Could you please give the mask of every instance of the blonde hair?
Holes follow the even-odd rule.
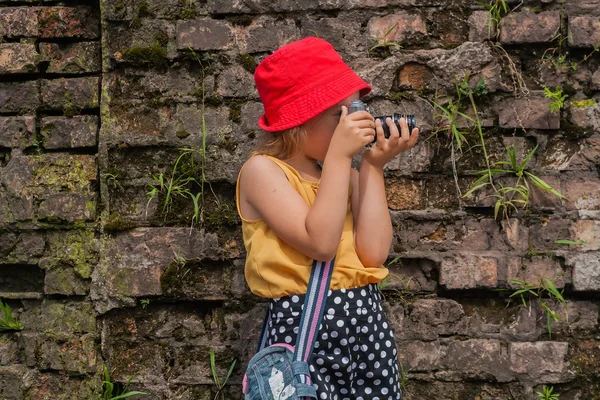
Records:
[[[271,132],[263,131],[260,136],[257,144],[250,156],[265,154],[279,159],[286,160],[292,159],[300,153],[303,148],[306,138],[307,131],[303,125],[286,130],[277,132]]]

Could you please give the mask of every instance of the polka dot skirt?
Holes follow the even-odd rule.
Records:
[[[321,400],[398,400],[402,398],[400,386],[396,347],[393,333],[382,308],[380,292],[374,283],[360,288],[329,291],[326,308],[309,365],[313,384]],[[268,329],[267,345],[282,343],[295,344],[305,295],[292,295],[270,301],[269,307],[271,315]]]

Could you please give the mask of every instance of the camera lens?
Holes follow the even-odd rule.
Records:
[[[409,134],[416,126],[416,120],[414,114],[401,114],[395,113],[391,115],[378,116],[374,118],[381,120],[384,133],[386,139],[389,138],[390,134],[389,128],[385,122],[388,117],[392,119],[392,120],[400,131],[400,119],[405,117],[409,130]],[[377,141],[377,136],[375,135],[373,143]]]

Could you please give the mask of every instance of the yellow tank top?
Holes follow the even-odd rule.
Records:
[[[277,237],[265,222],[261,219],[249,220],[242,217],[239,199],[239,174],[238,176],[236,195],[237,208],[241,219],[244,244],[246,249],[245,277],[251,291],[256,295],[267,298],[278,298],[292,294],[301,294],[306,292],[312,264],[312,259],[302,254]],[[346,216],[341,240],[336,255],[336,260],[331,281],[330,289],[334,290],[344,288],[348,289],[362,286],[380,281],[388,275],[388,270],[383,266],[372,268],[364,267],[355,250],[353,230],[353,218],[349,196]],[[320,183],[304,180],[295,169],[286,163],[274,157],[266,156],[282,169],[290,183],[310,206],[314,203]]]

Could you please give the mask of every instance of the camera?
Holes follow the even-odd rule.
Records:
[[[400,131],[400,118],[405,118],[410,132],[416,127],[416,120],[414,114],[401,114],[395,113],[392,115],[376,116],[373,118],[381,120],[384,133],[386,139],[389,138],[390,134],[389,128],[385,122],[388,116],[390,117]],[[348,109],[348,113],[352,113],[358,111],[364,110],[370,113],[371,112],[368,106],[360,100],[353,100],[350,105]],[[374,136],[373,143],[377,141],[377,135]]]

